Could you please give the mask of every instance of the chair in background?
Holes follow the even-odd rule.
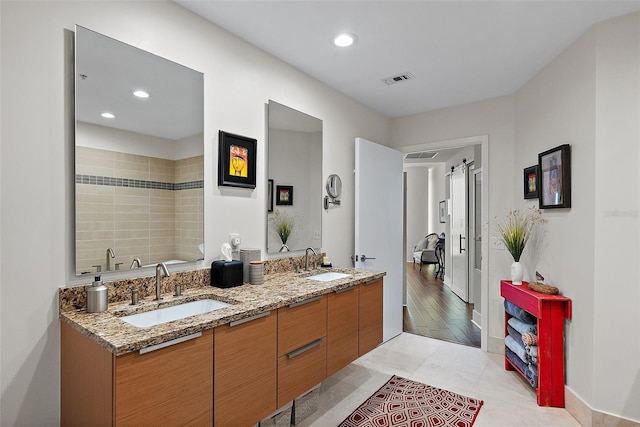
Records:
[[[420,272],[423,264],[431,264],[440,266],[440,261],[436,253],[436,246],[439,240],[439,236],[435,233],[431,233],[419,241],[413,248],[413,266],[417,263],[420,265]]]

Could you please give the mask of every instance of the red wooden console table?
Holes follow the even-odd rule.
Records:
[[[501,296],[533,315],[537,318],[538,352],[538,375],[537,402],[539,406],[565,407],[564,384],[565,380],[564,371],[564,319],[571,319],[571,299],[560,295],[548,295],[531,290],[526,282],[522,282],[522,285],[513,285],[510,281],[502,280],[501,285]],[[524,377],[523,373],[505,356],[505,370],[517,370]],[[507,336],[507,322],[511,316],[505,312],[505,336]]]

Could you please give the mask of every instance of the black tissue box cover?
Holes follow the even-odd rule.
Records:
[[[243,262],[238,260],[228,261],[218,260],[211,263],[211,285],[220,288],[228,288],[243,285]]]

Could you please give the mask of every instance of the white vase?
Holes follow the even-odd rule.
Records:
[[[511,276],[512,284],[515,285],[520,285],[522,284],[523,274],[523,268],[521,263],[519,262],[513,262],[511,266]]]

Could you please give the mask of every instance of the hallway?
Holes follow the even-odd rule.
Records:
[[[480,329],[471,322],[473,308],[473,304],[466,304],[451,291],[441,280],[435,278],[435,265],[424,265],[421,272],[418,266],[408,262],[407,267],[407,303],[403,310],[403,331],[427,337],[476,347],[480,347]]]

